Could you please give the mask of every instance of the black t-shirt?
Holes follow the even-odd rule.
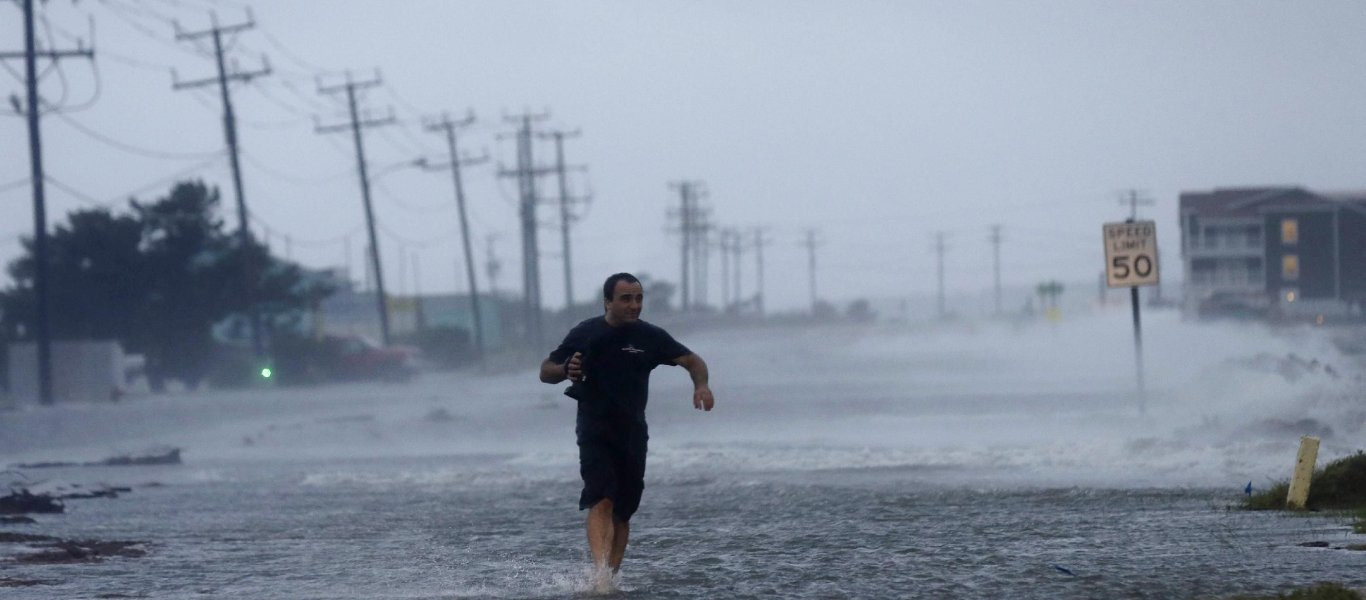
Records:
[[[583,321],[571,329],[559,346],[547,358],[558,365],[566,362],[576,351],[581,353],[584,381],[575,383],[566,393],[580,401],[580,412],[602,416],[625,417],[643,420],[648,394],[649,375],[654,368],[691,353],[689,349],[674,339],[663,329],[643,321],[613,326],[608,324],[605,317],[595,317]]]

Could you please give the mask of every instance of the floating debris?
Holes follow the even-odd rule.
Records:
[[[176,447],[151,449],[147,453],[135,455],[119,455],[107,458],[101,461],[89,462],[75,462],[65,461],[26,463],[15,464],[14,468],[33,469],[69,467],[107,466],[132,466],[173,465],[182,464],[181,455],[181,449]]]
[[[453,422],[459,419],[446,408],[439,407],[428,412],[423,418],[426,422],[443,423]]]
[[[0,514],[47,513],[64,513],[64,505],[57,499],[47,494],[32,494],[24,487],[6,496],[0,497]]]
[[[62,500],[77,499],[110,498],[117,498],[119,493],[126,493],[131,492],[131,488],[127,487],[105,486],[101,488],[89,491],[76,491],[59,494],[55,497]],[[71,487],[80,488],[80,484],[76,484]]]
[[[54,582],[43,580],[34,580],[6,577],[0,577],[0,588],[9,587],[29,587],[41,585],[50,585]]]
[[[110,541],[88,540],[79,541],[57,540],[46,544],[51,550],[15,556],[14,561],[26,564],[61,564],[99,562],[108,557],[141,557],[146,555],[146,551],[136,547],[145,543],[137,541]]]

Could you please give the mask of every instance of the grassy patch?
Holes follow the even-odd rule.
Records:
[[[1351,510],[1355,509],[1362,510],[1357,523],[1357,531],[1361,533],[1366,520],[1366,452],[1360,452],[1329,463],[1313,473],[1307,505],[1309,509]],[[1249,497],[1244,503],[1244,508],[1252,510],[1275,510],[1284,509],[1289,486],[1288,482],[1280,482],[1267,490]]]
[[[1272,596],[1257,596],[1241,595],[1232,597],[1228,600],[1363,600],[1363,596],[1359,593],[1342,585],[1334,583],[1321,583],[1313,586],[1292,591],[1287,594],[1279,594]]]
[[[1359,451],[1357,454],[1329,463],[1322,471],[1316,472],[1310,487],[1309,505],[1317,508],[1338,509],[1347,509],[1366,508],[1366,452]]]
[[[1289,485],[1288,481],[1274,484],[1271,488],[1248,497],[1244,502],[1244,508],[1251,510],[1278,510],[1285,509],[1286,499],[1288,495]]]

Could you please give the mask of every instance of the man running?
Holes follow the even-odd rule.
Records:
[[[638,507],[643,489],[648,435],[645,414],[650,372],[658,365],[674,365],[686,368],[694,385],[693,402],[696,409],[711,411],[714,401],[709,385],[706,363],[662,329],[639,319],[644,296],[641,281],[627,272],[611,275],[603,285],[605,316],[586,319],[574,327],[540,367],[540,381],[553,385],[569,379],[572,383],[565,393],[578,400],[576,432],[580,456],[580,471],[584,484],[579,503],[580,510],[588,509],[587,534],[591,555],[600,575],[619,570],[627,544],[630,519]]]

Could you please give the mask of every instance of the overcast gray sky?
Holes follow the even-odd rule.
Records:
[[[360,279],[363,213],[348,134],[316,135],[309,116],[339,124],[345,106],[316,92],[315,72],[352,69],[359,79],[380,68],[384,85],[364,93],[363,104],[378,116],[393,107],[401,123],[365,132],[372,169],[444,151],[441,138],[420,128],[422,115],[473,110],[480,120],[461,140],[471,154],[486,149],[506,165],[515,159],[504,114],[549,109],[548,127],[583,130],[583,137],[566,143],[567,158],[590,169],[571,178],[573,190],[596,198],[574,233],[575,292],[585,300],[608,273],[625,270],[678,280],[678,238],[667,232],[671,179],[704,179],[719,226],[767,226],[773,243],[765,250],[769,306],[782,309],[806,306],[806,256],[796,242],[808,226],[820,229],[820,295],[839,302],[934,293],[933,232],[947,232],[947,287],[972,294],[991,286],[990,225],[1002,224],[1005,284],[1030,285],[1045,279],[1092,283],[1102,269],[1101,223],[1128,216],[1117,200],[1124,189],[1141,188],[1157,202],[1141,213],[1158,221],[1166,278],[1179,278],[1176,203],[1180,190],[1256,184],[1298,184],[1329,190],[1361,188],[1366,141],[1366,10],[1354,2],[586,2],[279,0],[253,5],[257,28],[232,37],[231,57],[248,70],[268,54],[275,74],[235,88],[248,206],[269,229],[279,254],[289,234],[292,258],[312,267],[342,265],[349,235],[353,276]],[[215,74],[207,46],[174,41],[173,18],[189,31],[207,27],[211,8],[223,25],[243,21],[245,3],[224,0],[50,0],[43,9],[58,47],[69,47],[95,23],[96,61],[66,60],[42,79],[45,98],[74,107],[97,95],[89,108],[44,118],[44,157],[53,184],[48,191],[50,221],[93,200],[122,206],[131,191],[144,200],[165,193],[174,174],[202,176],[232,198],[216,89],[172,92],[170,67],[186,80]],[[450,175],[399,168],[381,173],[375,195],[389,290],[439,292],[464,288]],[[487,260],[485,236],[496,233],[502,291],[520,285],[516,187],[487,164],[466,172],[478,261]],[[0,122],[0,261],[12,261],[32,224],[30,188],[19,184],[28,174],[25,122],[11,114]],[[0,50],[22,49],[21,14],[16,4],[0,4]],[[550,255],[542,263],[546,304],[563,305],[561,262]],[[8,61],[0,93],[22,95],[22,62]],[[543,207],[542,249],[559,248],[555,209]],[[399,254],[418,256],[420,283]],[[753,258],[744,264],[746,292],[753,290]],[[71,122],[123,146],[97,140]]]

